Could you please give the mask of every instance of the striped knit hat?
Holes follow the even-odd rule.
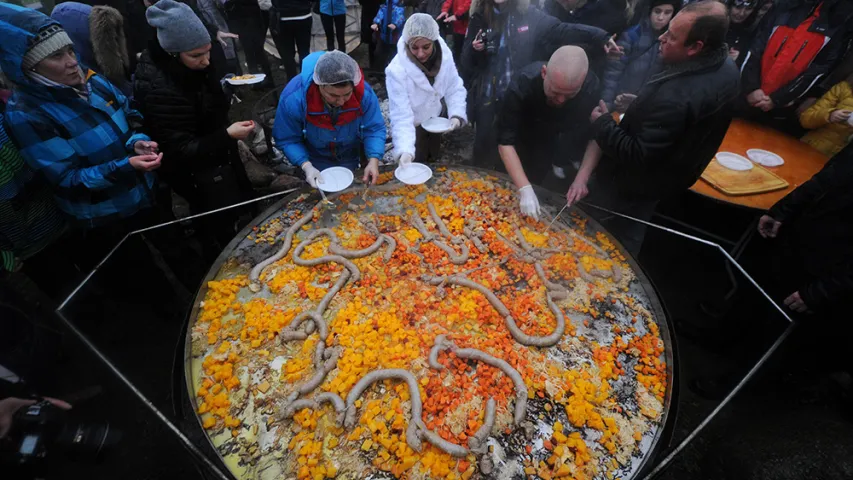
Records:
[[[30,70],[41,61],[66,46],[73,45],[73,41],[58,23],[42,28],[33,40],[29,48],[23,57],[22,66],[24,70]]]

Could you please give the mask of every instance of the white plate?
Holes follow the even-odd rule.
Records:
[[[339,192],[349,187],[353,182],[354,176],[352,171],[347,168],[337,166],[335,167],[330,167],[320,172],[320,177],[317,186],[324,191],[329,192]]]
[[[754,162],[767,167],[776,167],[784,164],[784,160],[778,155],[772,152],[760,149],[748,149],[747,154],[748,158]]]
[[[421,124],[422,127],[429,132],[434,133],[444,133],[451,130],[451,122],[449,119],[442,117],[433,117],[428,119]]]
[[[753,163],[743,156],[728,152],[718,152],[715,157],[718,163],[727,168],[738,171],[746,171],[753,168]]]
[[[395,177],[403,183],[410,185],[416,185],[423,184],[431,178],[433,173],[430,167],[424,164],[418,163],[411,163],[407,165],[399,167],[395,170]]]
[[[253,74],[254,76],[253,78],[242,80],[237,80],[227,79],[227,82],[233,85],[249,85],[259,83],[265,80],[266,74]]]

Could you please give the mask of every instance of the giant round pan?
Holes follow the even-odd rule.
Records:
[[[453,472],[459,478],[549,478],[569,473],[580,478],[637,478],[660,447],[670,415],[674,377],[674,347],[664,310],[653,286],[633,258],[600,225],[576,208],[560,217],[549,236],[541,236],[545,225],[515,217],[512,184],[507,176],[470,167],[439,168],[425,185],[407,186],[383,173],[386,184],[330,196],[336,206],[317,207],[316,191],[291,194],[261,214],[227,246],[210,269],[190,315],[185,351],[185,380],[198,421],[223,465],[237,478],[442,478]],[[564,204],[562,196],[536,189],[548,222]],[[268,264],[254,281],[250,271],[266,260]],[[290,238],[292,245],[277,258],[272,258]],[[564,331],[559,331],[558,312],[564,315]],[[334,252],[336,261],[321,260]],[[447,190],[461,182],[465,189]]]

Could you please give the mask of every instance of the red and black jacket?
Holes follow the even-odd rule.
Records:
[[[766,17],[743,65],[742,78],[743,91],[747,94],[760,88],[772,98],[777,108],[794,104],[831,71],[846,52],[853,32],[853,3],[848,0],[800,0],[793,3],[782,3],[773,7]]]

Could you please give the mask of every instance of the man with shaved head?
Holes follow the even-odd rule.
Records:
[[[589,72],[589,61],[583,49],[575,46],[565,46],[558,49],[551,57],[548,63],[536,62],[521,69],[513,79],[506,93],[497,122],[497,131],[500,155],[504,165],[519,191],[521,212],[538,219],[539,204],[531,184],[540,184],[551,170],[552,158],[558,154],[558,144],[562,144],[561,137],[569,136],[586,141],[589,132],[588,123],[589,112],[597,103],[600,96],[600,82],[593,72]],[[598,149],[592,143],[587,151]]]
[[[712,0],[689,3],[671,20],[668,30],[660,36],[660,55],[663,69],[651,76],[626,111],[620,123],[616,122],[602,101],[592,112],[593,137],[603,153],[595,181],[590,188],[589,202],[646,221],[650,219],[658,202],[662,199],[687,190],[699,177],[716,153],[731,123],[733,102],[739,94],[739,71],[729,56],[725,40],[729,21],[725,5]],[[604,226],[620,240],[630,253],[638,254],[643,241],[646,228],[643,224],[609,214],[598,217]],[[569,203],[584,197],[588,178],[581,175],[592,170],[599,159],[590,157],[583,165],[567,195]],[[596,209],[588,209],[595,215]]]

